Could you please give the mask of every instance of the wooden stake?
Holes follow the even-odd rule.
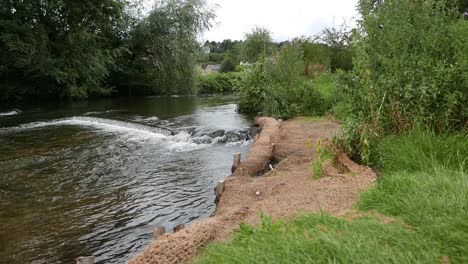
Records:
[[[156,228],[155,228],[153,232],[153,238],[156,240],[157,239],[166,233],[166,230],[164,226],[160,226]]]
[[[174,233],[175,233],[185,228],[185,225],[184,224],[180,224],[176,226],[173,228]]]
[[[225,182],[223,179],[221,182],[220,180],[215,188],[215,191],[216,197],[222,196],[221,195],[224,191]]]
[[[83,257],[79,257],[76,259],[76,263],[79,264],[94,264],[95,259],[94,256],[81,256]]]
[[[232,173],[234,173],[240,165],[241,161],[241,153],[235,153],[234,155],[233,164],[231,170]]]

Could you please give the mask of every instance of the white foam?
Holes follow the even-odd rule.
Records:
[[[252,140],[243,140],[239,141],[226,143],[226,146],[235,146],[240,145],[242,147],[246,146],[250,144]]]
[[[0,115],[1,116],[12,116],[20,114],[21,112],[16,110],[12,110],[12,111],[5,112],[1,112]]]
[[[107,133],[111,133],[119,136],[126,141],[144,143],[153,143],[161,144],[171,151],[189,151],[206,147],[206,144],[197,144],[192,141],[191,136],[187,132],[183,131],[175,135],[171,135],[169,130],[116,120],[90,117],[84,117],[80,116],[63,119],[59,119],[46,122],[37,122],[25,124],[19,126],[6,128],[0,128],[0,132],[18,132],[52,126],[73,125],[71,126],[89,127],[94,128]]]
[[[82,115],[88,116],[89,115],[95,115],[103,113],[101,112],[87,112]]]
[[[100,118],[78,116],[80,117],[74,117],[62,119],[58,119],[50,121],[44,122],[36,122],[25,124],[20,125],[15,127],[1,128],[0,127],[0,131],[13,132],[33,129],[45,127],[50,126],[71,125],[91,127],[106,130],[113,132],[148,132],[152,134],[158,134],[168,136],[171,134],[171,131],[166,129],[155,127],[146,126],[144,125],[115,120]]]

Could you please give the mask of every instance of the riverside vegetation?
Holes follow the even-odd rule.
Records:
[[[0,0],[0,103],[11,103],[26,100],[68,100],[110,95],[189,94],[196,93],[196,59],[199,52],[198,35],[210,27],[214,16],[214,10],[203,0],[161,0],[155,1],[152,9],[148,12],[143,10],[141,1],[127,0],[82,1],[68,0],[50,0],[44,1],[28,0],[22,1]]]
[[[256,227],[243,225],[227,242],[209,245],[194,262],[201,263],[316,263],[338,262],[343,263],[468,263],[468,178],[466,174],[468,167],[468,47],[467,43],[468,22],[461,13],[468,8],[466,1],[446,0],[360,0],[358,6],[361,17],[355,30],[344,27],[326,29],[314,38],[302,37],[275,44],[268,29],[255,28],[241,41],[206,42],[212,53],[204,57],[197,42],[197,35],[210,27],[215,12],[202,0],[177,0],[157,1],[153,9],[143,19],[137,4],[124,0],[106,0],[95,6],[92,1],[55,1],[18,1],[0,0],[0,83],[0,101],[9,102],[31,98],[53,98],[68,99],[117,94],[141,95],[158,94],[237,93],[239,111],[286,119],[295,116],[315,116],[332,115],[342,123],[344,136],[334,141],[354,160],[378,169],[380,176],[376,187],[362,194],[356,206],[358,216],[335,218],[324,213],[303,215],[288,221],[273,221],[269,216],[262,216],[263,223]],[[197,64],[221,63],[221,73],[203,76],[197,74]],[[320,171],[320,164],[314,164],[310,171]]]
[[[400,0],[382,1],[360,0],[358,6],[362,18],[358,23],[358,28],[345,34],[330,34],[345,40],[343,45],[352,55],[352,69],[328,71],[309,78],[306,65],[320,62],[309,59],[307,50],[308,40],[297,39],[288,43],[269,56],[261,56],[256,63],[243,69],[238,85],[240,110],[284,118],[300,115],[322,115],[328,112],[342,121],[344,136],[335,140],[353,159],[374,167],[380,172],[379,181],[374,188],[361,194],[356,206],[356,212],[341,218],[332,217],[325,212],[300,215],[294,219],[273,221],[269,216],[261,215],[262,224],[255,227],[244,225],[228,241],[209,245],[196,259],[195,263],[365,263],[468,263],[468,205],[468,136],[467,132],[468,110],[468,52],[466,42],[468,22],[459,12],[468,8],[464,1],[410,1]],[[319,156],[328,160],[327,151],[320,150]]]

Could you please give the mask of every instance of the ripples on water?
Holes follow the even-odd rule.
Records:
[[[174,105],[186,104],[186,100],[191,102],[190,107],[154,109],[139,108],[140,102],[119,103],[119,111],[84,111],[90,108],[57,111],[62,115],[50,114],[44,110],[36,111],[36,116],[28,118],[28,110],[20,114],[26,119],[15,120],[16,116],[10,115],[0,122],[0,263],[72,263],[76,257],[83,255],[94,255],[100,263],[122,263],[141,250],[152,240],[152,229],[163,224],[168,230],[180,223],[189,223],[196,219],[209,216],[214,208],[213,188],[216,182],[229,174],[233,153],[241,151],[245,155],[248,142],[237,142],[229,144],[194,144],[194,133],[199,135],[219,129],[231,130],[246,129],[252,124],[249,120],[235,111],[235,106],[229,99],[171,99]],[[151,105],[161,103],[163,99],[146,99],[143,104]],[[176,131],[176,135],[169,135],[168,130]],[[193,131],[192,136],[185,131]]]

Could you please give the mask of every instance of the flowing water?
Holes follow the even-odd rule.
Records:
[[[216,182],[229,175],[234,152],[242,152],[244,157],[249,143],[249,129],[253,124],[248,117],[238,114],[232,97],[147,97],[143,98],[110,99],[51,106],[25,107],[0,111],[0,263],[73,263],[77,256],[94,255],[98,263],[123,263],[151,242],[153,229],[158,226],[164,226],[169,230],[177,224],[188,224],[196,219],[208,217],[214,209],[214,197],[213,188]],[[218,130],[233,131],[224,135]]]

